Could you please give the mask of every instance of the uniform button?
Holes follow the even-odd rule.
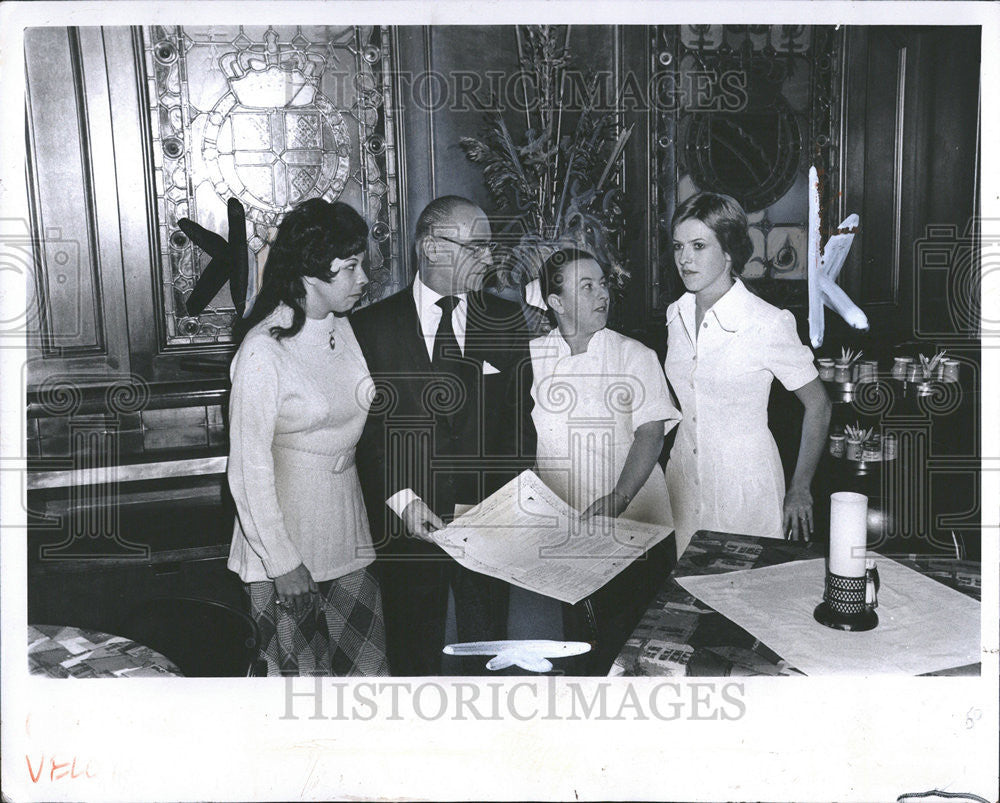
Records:
[[[697,418],[696,416],[692,416],[692,423],[696,423],[697,422]]]
[[[695,361],[697,360],[697,358],[696,354],[692,356],[692,360]]]
[[[697,454],[697,448],[693,448],[693,453],[696,454]]]
[[[703,323],[703,328],[708,328],[708,323],[706,322]]]

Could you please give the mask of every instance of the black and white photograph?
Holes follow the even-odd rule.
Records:
[[[1,6],[0,276],[3,790],[9,800],[588,800],[991,801],[998,795],[998,436],[992,267],[1000,263],[997,79],[1000,12],[978,2],[512,4],[15,2]]]

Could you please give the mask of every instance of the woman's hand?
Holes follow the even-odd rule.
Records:
[[[826,442],[832,407],[823,382],[817,377],[794,392],[805,408],[798,456],[795,469],[783,506],[783,532],[794,541],[801,536],[808,542],[813,533],[812,497],[809,489]]]
[[[783,505],[783,531],[790,540],[799,540],[800,536],[808,543],[813,533],[813,500],[809,489],[793,486],[786,493]]]
[[[587,520],[597,516],[603,516],[613,518],[617,517],[627,508],[629,500],[623,495],[613,491],[613,492],[597,499],[581,514],[581,520]]]
[[[623,467],[612,492],[595,500],[581,515],[581,520],[587,520],[596,516],[617,517],[623,513],[649,477],[662,450],[664,439],[664,420],[657,420],[644,423],[635,430],[634,439],[628,453]]]
[[[318,588],[309,571],[302,563],[299,566],[289,572],[274,578],[275,587],[277,598],[277,604],[297,617],[306,611],[311,603],[311,595],[319,592]]]

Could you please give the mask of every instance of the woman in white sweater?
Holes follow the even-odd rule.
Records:
[[[356,303],[368,282],[363,266],[369,227],[350,206],[312,198],[296,206],[282,221],[266,262],[260,293],[242,327],[247,332],[231,366],[229,483],[238,513],[228,565],[245,582],[251,613],[261,630],[261,656],[270,675],[388,675],[379,585],[368,567],[375,558],[353,455],[373,396],[371,377],[345,315]]]

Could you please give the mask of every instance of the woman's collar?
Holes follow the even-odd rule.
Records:
[[[712,307],[709,311],[714,313],[719,325],[728,332],[734,332],[741,328],[746,320],[749,310],[749,305],[752,295],[740,279],[736,278],[732,286]]]
[[[748,302],[752,295],[739,278],[735,278],[733,284],[723,296],[719,298],[706,314],[713,312],[720,326],[726,331],[734,332],[741,328],[747,316],[749,309]],[[696,301],[694,293],[687,292],[667,307],[665,323],[669,324],[681,314],[693,321]]]
[[[555,338],[558,357],[571,356],[571,347],[557,327],[549,333],[549,337]],[[606,336],[607,330],[606,326],[593,334],[588,341],[586,350],[574,356],[582,356],[586,354],[592,353],[596,346],[598,348]]]

